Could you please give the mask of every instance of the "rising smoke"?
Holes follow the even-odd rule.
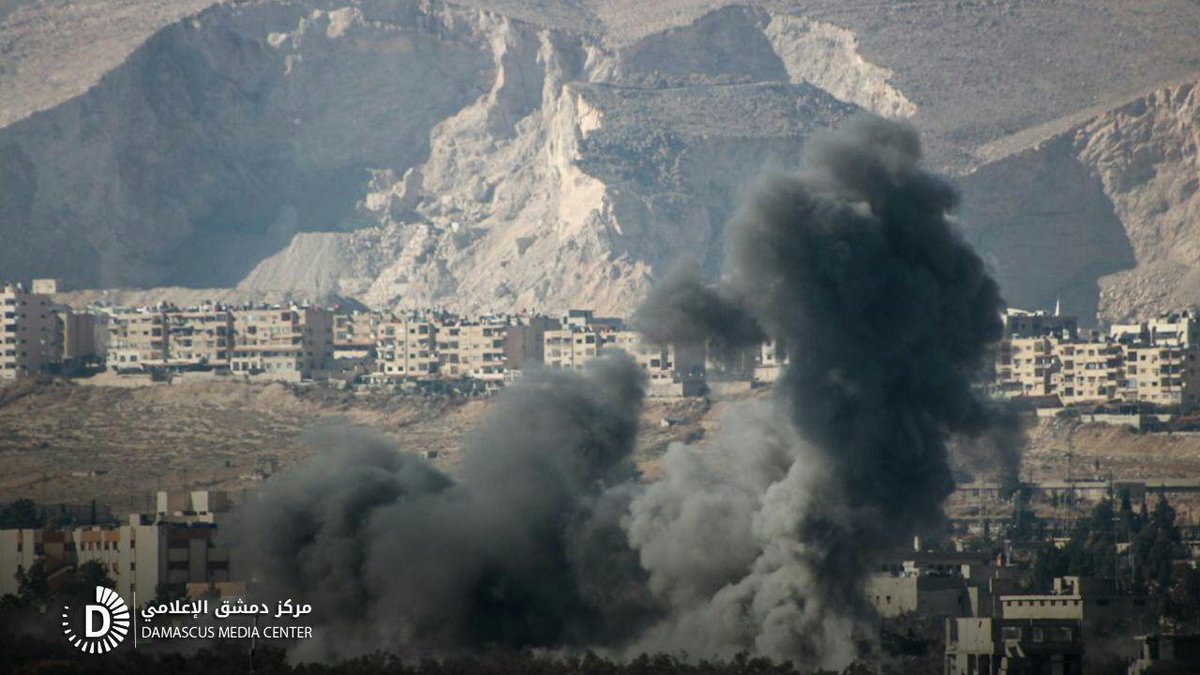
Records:
[[[969,387],[989,344],[1000,336],[998,289],[978,258],[946,219],[957,198],[950,184],[920,169],[918,135],[906,125],[860,117],[836,132],[812,140],[800,173],[767,178],[731,226],[726,294],[745,299],[743,311],[771,337],[790,345],[790,363],[768,408],[752,424],[725,424],[731,430],[704,447],[674,446],[667,455],[667,479],[652,485],[631,505],[630,536],[656,592],[670,601],[669,617],[652,630],[647,644],[732,652],[742,648],[820,666],[843,666],[854,655],[850,627],[868,613],[861,589],[873,559],[941,520],[941,504],[953,487],[945,446],[948,434],[979,432],[988,418]],[[700,543],[694,529],[702,522],[708,530]]]
[[[1000,336],[998,288],[946,217],[957,201],[951,185],[920,169],[917,134],[905,125],[865,117],[810,142],[801,171],[767,178],[731,224],[727,276],[718,288],[707,288],[697,273],[680,272],[653,295],[638,320],[647,333],[665,340],[691,331],[731,347],[768,336],[788,345],[791,362],[769,401],[734,406],[723,416],[720,434],[701,445],[674,445],[667,451],[663,479],[639,487],[628,468],[642,393],[637,370],[628,360],[607,360],[585,376],[545,375],[509,390],[469,441],[460,480],[454,481],[374,440],[343,436],[311,466],[272,482],[248,510],[245,541],[258,577],[292,593],[312,595],[343,652],[373,648],[435,652],[488,645],[605,647],[622,654],[645,650],[683,650],[693,656],[728,656],[744,650],[813,667],[842,667],[858,655],[854,632],[870,614],[861,588],[873,559],[941,520],[941,504],[953,487],[945,446],[948,434],[981,432],[988,418],[969,386],[989,343]]]
[[[628,356],[599,358],[584,375],[544,374],[509,390],[469,438],[459,480],[454,481],[411,454],[401,454],[388,440],[347,429],[327,430],[311,442],[327,450],[293,473],[273,479],[244,511],[235,552],[254,573],[264,597],[299,597],[313,605],[324,642],[305,644],[303,657],[328,658],[387,648],[405,654],[445,653],[466,648],[584,644],[638,627],[649,600],[635,559],[618,524],[626,508],[632,469],[630,462],[642,397],[641,372]]]

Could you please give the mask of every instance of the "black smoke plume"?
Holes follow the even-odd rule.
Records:
[[[869,615],[862,586],[874,558],[941,520],[943,501],[953,487],[946,449],[947,436],[984,430],[989,419],[969,386],[988,345],[1000,336],[998,288],[947,218],[958,198],[951,185],[921,169],[916,131],[901,124],[866,117],[811,141],[800,172],[768,178],[730,226],[726,276],[720,288],[707,288],[695,271],[673,274],[638,316],[646,332],[663,339],[690,333],[728,345],[743,345],[764,335],[787,345],[790,361],[770,401],[730,407],[718,434],[701,445],[674,444],[666,453],[664,478],[641,487],[628,468],[642,395],[638,370],[629,360],[605,360],[587,375],[542,375],[508,391],[470,439],[459,480],[453,480],[375,440],[344,436],[326,441],[331,450],[294,475],[274,480],[249,507],[242,542],[258,579],[313,602],[328,630],[331,651],[344,653],[375,648],[436,653],[483,646],[587,646],[625,654],[645,650],[683,651],[694,657],[726,657],[746,651],[813,667],[844,667],[859,654],[853,635]]]
[[[630,462],[642,397],[641,375],[635,363],[623,356],[598,359],[584,376],[545,373],[507,392],[469,438],[459,480],[454,480],[379,437],[347,429],[327,430],[312,441],[327,449],[299,470],[272,480],[244,510],[237,553],[259,581],[263,597],[294,597],[313,605],[322,643],[302,645],[305,658],[325,658],[366,652],[383,647],[406,654],[446,653],[465,648],[580,645],[637,627],[647,601],[635,562],[618,524],[629,498],[624,489],[606,490],[606,486],[627,484],[632,474]]]
[[[766,337],[758,324],[744,309],[745,303],[735,296],[728,287],[707,285],[697,262],[689,261],[672,268],[654,287],[635,315],[634,323],[648,341],[655,344],[678,344],[705,338],[709,347],[727,360],[735,351],[760,345]]]
[[[874,558],[940,521],[942,503],[953,487],[946,447],[948,434],[982,431],[988,419],[969,387],[989,344],[1000,336],[998,289],[947,217],[958,199],[949,183],[921,169],[918,136],[908,125],[862,117],[810,142],[800,172],[767,178],[732,223],[724,295],[744,299],[743,311],[769,336],[788,345],[790,361],[768,410],[744,409],[731,413],[720,436],[706,446],[670,448],[665,478],[632,503],[629,533],[651,578],[651,589],[671,607],[666,618],[647,634],[640,645],[726,655],[744,649],[817,666],[843,666],[856,655],[849,637],[858,621],[869,615],[861,589]],[[660,310],[653,314],[686,325],[687,321]]]

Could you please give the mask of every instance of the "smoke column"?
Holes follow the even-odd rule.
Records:
[[[544,374],[508,391],[468,440],[460,480],[454,481],[411,454],[402,454],[388,441],[348,429],[327,429],[312,441],[326,450],[305,466],[266,484],[259,498],[245,506],[234,555],[255,574],[264,598],[295,597],[312,604],[324,643],[301,644],[301,658],[334,658],[385,648],[409,656],[492,646],[552,646],[603,641],[615,630],[636,630],[647,601],[636,562],[618,525],[628,503],[627,490],[605,487],[627,484],[642,392],[641,373],[629,357],[607,357],[594,361],[586,374]]]
[[[856,656],[850,636],[857,621],[869,615],[861,588],[875,557],[907,541],[914,532],[940,521],[942,501],[953,489],[946,447],[947,434],[979,432],[988,419],[969,387],[989,344],[1000,336],[998,289],[979,260],[946,218],[958,199],[951,185],[920,169],[918,135],[908,126],[873,118],[857,118],[837,131],[811,140],[800,173],[767,178],[731,225],[725,296],[744,298],[744,317],[789,348],[790,362],[767,409],[744,408],[728,415],[721,435],[705,447],[671,447],[666,458],[666,476],[633,502],[627,528],[656,595],[670,605],[669,615],[643,638],[638,647],[681,648],[693,653],[733,654],[741,648],[814,666],[842,667]],[[660,333],[688,323],[664,311],[671,321]],[[672,298],[698,294],[671,288]]]
[[[800,172],[767,178],[730,226],[726,278],[721,287],[709,289],[695,272],[674,273],[648,300],[638,322],[655,339],[688,342],[709,339],[730,350],[769,337],[788,347],[790,362],[770,400],[734,406],[723,416],[720,433],[702,445],[674,445],[666,452],[664,477],[649,486],[638,485],[629,464],[642,396],[640,373],[630,359],[604,358],[587,374],[543,374],[508,390],[469,440],[461,475],[455,481],[376,439],[343,432],[321,441],[329,449],[297,473],[273,480],[246,509],[241,554],[270,592],[299,596],[314,605],[329,637],[321,657],[383,648],[404,653],[437,653],[488,646],[584,646],[631,654],[646,650],[683,650],[693,657],[727,656],[746,651],[813,667],[844,667],[859,654],[855,633],[870,616],[862,586],[873,560],[942,518],[942,503],[953,487],[945,443],[949,434],[982,432],[988,418],[969,386],[989,344],[1000,336],[998,288],[947,218],[957,199],[951,185],[919,168],[918,135],[906,125],[863,117],[810,142]]]

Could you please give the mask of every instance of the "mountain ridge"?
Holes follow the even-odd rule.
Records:
[[[0,270],[8,277],[62,276],[69,287],[225,286],[243,293],[354,296],[380,307],[443,305],[470,311],[591,305],[605,311],[628,312],[656,277],[682,256],[699,259],[711,275],[720,268],[723,224],[758,173],[792,167],[807,135],[862,110],[910,119],[923,131],[931,163],[959,177],[964,189],[963,229],[991,263],[1013,304],[1042,307],[1059,295],[1082,317],[1119,318],[1195,301],[1200,289],[1147,295],[1146,279],[1181,273],[1192,258],[1166,255],[1147,232],[1179,231],[1171,247],[1189,252],[1195,226],[1184,161],[1162,155],[1150,164],[1182,178],[1130,194],[1119,189],[1131,167],[1107,160],[1135,141],[1099,136],[1089,147],[1059,140],[1133,102],[1197,74],[1200,51],[1182,27],[1200,6],[1173,0],[1151,10],[1122,0],[1095,3],[1005,2],[890,3],[665,1],[649,6],[622,0],[405,2],[250,0],[213,6],[181,20],[157,4],[131,23],[130,42],[157,20],[167,24],[87,90],[0,128]],[[43,58],[26,69],[21,25],[55,35],[54,21],[96,9],[89,1],[54,0],[0,16],[0,44],[12,44],[0,64],[0,86],[51,68]],[[1057,214],[1047,180],[1077,196],[1078,214]],[[1185,145],[1194,120],[1181,118],[1175,128],[1164,120],[1152,130]],[[48,100],[35,86],[30,104]]]

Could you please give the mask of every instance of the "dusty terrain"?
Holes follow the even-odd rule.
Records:
[[[490,398],[460,401],[380,394],[361,396],[315,387],[299,388],[279,384],[197,383],[124,388],[56,383],[26,383],[0,388],[0,504],[24,496],[43,503],[85,504],[94,499],[120,513],[148,508],[150,496],[158,489],[220,489],[237,493],[256,484],[250,477],[261,460],[272,456],[283,471],[316,450],[306,442],[306,431],[326,425],[355,425],[392,437],[404,452],[437,454],[432,463],[453,472],[461,457],[463,435],[491,406]],[[636,458],[648,476],[657,472],[656,460],[672,440],[697,439],[712,424],[721,407],[694,399],[650,402],[645,409]],[[671,418],[673,425],[663,426],[663,418]]]
[[[1028,480],[1063,480],[1069,475],[1075,479],[1107,479],[1110,474],[1117,479],[1170,478],[1200,479],[1200,433],[1140,433],[1130,428],[1098,424],[1081,424],[1066,420],[1050,419],[1040,421],[1029,431],[1030,446],[1023,458],[1022,478]]]
[[[431,454],[429,461],[453,474],[462,457],[464,435],[488,411],[494,399],[451,400],[379,393],[360,395],[318,387],[214,382],[128,387],[100,386],[47,382],[0,387],[0,504],[24,496],[45,504],[87,505],[92,499],[115,514],[149,509],[155,490],[220,489],[238,495],[257,486],[256,469],[271,468],[270,458],[283,471],[317,451],[307,433],[324,426],[360,426],[392,438],[403,452]],[[1023,481],[1116,479],[1200,478],[1200,434],[1139,433],[1127,428],[1052,419],[1028,420],[1020,476]],[[737,400],[770,395],[766,389],[715,402],[705,399],[647,400],[634,459],[645,481],[661,475],[663,454],[671,442],[694,442],[717,431],[723,411]],[[1178,505],[1185,522],[1200,522],[1200,498],[1182,498]],[[953,515],[978,514],[978,500],[956,498],[949,509]],[[1043,516],[1067,517],[1067,511],[1039,503]],[[989,513],[1000,517],[1011,512],[1011,505],[988,504]],[[978,480],[993,480],[997,476],[980,473]],[[1085,512],[1087,506],[1077,506],[1075,516]]]

